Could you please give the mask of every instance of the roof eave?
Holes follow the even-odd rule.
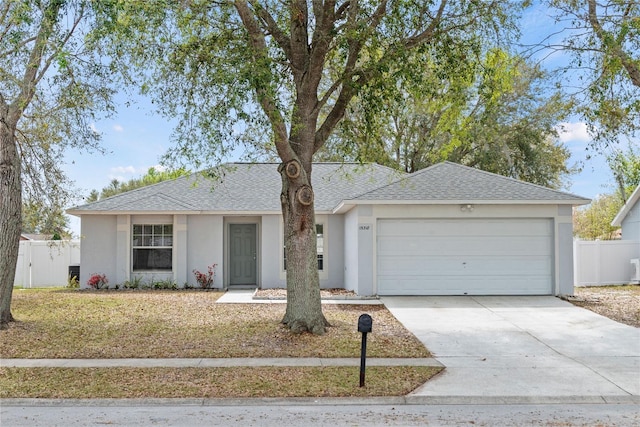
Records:
[[[571,200],[488,200],[484,199],[480,200],[476,199],[428,200],[421,199],[419,200],[408,200],[404,199],[392,200],[344,200],[334,208],[333,213],[344,213],[350,210],[357,205],[372,205],[376,204],[381,205],[449,205],[464,204],[487,205],[565,205],[577,206],[588,204],[592,200],[583,198]]]
[[[615,227],[620,227],[622,224],[622,222],[626,217],[632,208],[635,204],[640,198],[640,184],[631,195],[625,204],[620,210],[612,222],[611,225]]]
[[[246,210],[242,211],[224,210],[171,210],[111,210],[79,210],[71,209],[66,211],[68,214],[80,217],[84,215],[205,215],[250,216],[280,214],[281,210],[272,210],[250,211]],[[316,213],[321,213],[324,211],[316,211]]]

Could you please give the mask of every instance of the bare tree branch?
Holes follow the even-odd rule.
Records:
[[[640,68],[636,62],[621,48],[619,41],[616,41],[616,43],[610,46],[613,55],[620,60],[622,64],[629,76],[633,85],[640,88]],[[588,0],[588,18],[590,23],[593,28],[596,35],[601,42],[606,43],[608,39],[613,39],[602,27],[597,15],[597,5],[595,0]]]
[[[263,84],[255,87],[259,103],[270,121],[273,130],[276,147],[279,155],[283,160],[295,158],[295,154],[291,150],[288,143],[288,136],[284,119],[279,111],[275,97],[266,89],[273,82],[269,81]],[[268,57],[267,47],[265,38],[256,20],[255,16],[245,0],[235,0],[234,5],[249,35],[251,46],[258,59],[265,61]],[[263,70],[273,80],[270,72]]]

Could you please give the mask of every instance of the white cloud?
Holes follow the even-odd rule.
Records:
[[[146,174],[151,166],[157,171],[161,172],[166,170],[166,167],[158,164],[159,165],[147,166],[135,167],[130,165],[128,166],[119,166],[110,168],[109,173],[109,180],[117,179],[119,181],[124,182],[129,180],[133,178],[137,178],[142,176]]]
[[[117,124],[116,124],[114,125],[113,126],[113,130],[117,132],[123,132],[124,130],[124,129],[121,125]]]
[[[99,134],[100,132],[95,125],[95,123],[91,123],[90,126],[90,128],[94,133]]]
[[[585,143],[593,140],[589,133],[586,123],[580,122],[565,122],[560,124],[555,128],[558,132],[560,141],[564,143],[570,142]]]
[[[118,166],[116,167],[112,167],[110,170],[111,175],[132,175],[137,173],[137,169],[135,167],[131,166]]]

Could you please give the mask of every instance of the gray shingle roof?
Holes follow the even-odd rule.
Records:
[[[476,169],[449,162],[443,162],[401,178],[395,182],[360,195],[353,200],[363,201],[368,200],[373,201],[394,200],[444,202],[461,201],[475,202],[488,201],[505,203],[514,202],[535,202],[570,203],[581,204],[590,201],[578,196]]]
[[[434,203],[477,203],[481,202],[504,203],[531,203],[586,204],[589,200],[578,196],[449,162],[443,162],[409,175],[378,165],[362,165],[347,163],[318,163],[313,166],[312,179],[315,195],[315,207],[317,212],[331,212],[343,202],[347,205],[370,202],[391,203],[413,202]],[[281,212],[280,201],[281,182],[277,163],[259,163],[255,164],[233,163],[215,169],[218,179],[207,179],[197,174],[140,188],[92,203],[70,209],[69,213],[79,215],[87,213],[125,212],[210,212],[277,213]]]
[[[258,163],[254,164],[232,163],[215,169],[218,178],[208,179],[196,174],[137,189],[102,200],[70,209],[69,213],[80,215],[84,213],[113,212],[190,212],[210,211],[233,212],[280,212],[281,177],[277,170],[278,163]],[[385,166],[331,163],[318,163],[313,165],[312,179],[315,195],[315,207],[317,212],[330,211],[342,200],[352,198],[398,179],[401,174]]]

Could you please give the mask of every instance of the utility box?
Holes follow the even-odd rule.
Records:
[[[635,284],[640,284],[640,259],[632,259],[631,258],[630,263],[634,265],[634,267],[632,275],[631,282]]]

